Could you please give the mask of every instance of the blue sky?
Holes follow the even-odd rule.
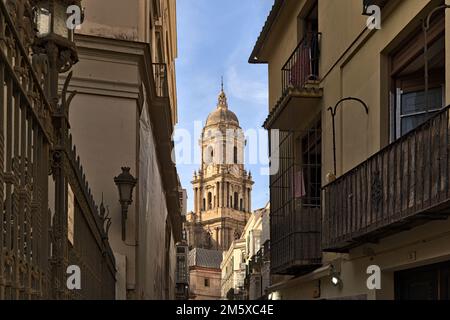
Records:
[[[243,131],[250,129],[260,130],[268,112],[267,89],[267,67],[263,65],[250,65],[247,61],[272,5],[274,0],[177,0],[178,48],[177,70],[178,112],[179,121],[176,132],[188,131],[192,136],[192,148],[199,152],[198,142],[200,133],[194,122],[200,121],[204,124],[209,113],[215,109],[220,88],[220,78],[224,75],[224,83],[230,109],[237,114]],[[269,199],[268,176],[260,175],[260,169],[268,166],[264,163],[256,165],[246,165],[247,170],[251,170],[255,183],[252,194],[252,208],[256,209],[264,206]],[[194,170],[198,170],[199,164],[189,164],[183,161],[177,165],[182,185],[188,192],[188,211],[193,209],[191,180]],[[267,132],[262,137],[258,136],[259,144],[265,147],[258,152],[267,155]],[[175,143],[180,142],[181,135],[176,136]],[[177,154],[181,151],[178,146]]]

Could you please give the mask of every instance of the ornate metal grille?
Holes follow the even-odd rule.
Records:
[[[49,290],[49,237],[48,192],[47,187],[49,147],[51,143],[51,131],[50,108],[29,61],[29,53],[22,44],[26,33],[19,34],[13,24],[17,16],[10,16],[4,3],[0,1],[0,171],[0,220],[1,224],[0,241],[0,299],[35,299],[47,297]]]
[[[38,77],[30,58],[32,19],[27,11],[21,12],[17,1],[0,1],[0,299],[96,298],[113,299],[115,295],[114,260],[104,227],[108,220],[104,213],[99,213],[93,199],[67,130],[53,128],[52,118],[55,114],[45,95],[41,85],[45,77]],[[66,269],[69,264],[76,264],[81,268],[82,290],[69,292],[66,287]],[[69,184],[74,191],[75,203],[73,245],[69,245],[67,230],[67,192]],[[49,205],[49,173],[55,174],[55,170],[59,170],[60,179],[55,179],[54,200],[56,209],[51,212]],[[65,142],[62,150],[54,150],[54,140]]]

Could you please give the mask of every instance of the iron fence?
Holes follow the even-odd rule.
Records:
[[[0,299],[45,299],[54,298],[65,299],[76,298],[113,299],[115,295],[115,269],[114,260],[104,227],[108,220],[99,213],[90,192],[67,130],[53,127],[52,117],[57,113],[49,103],[42,87],[44,78],[39,78],[31,60],[31,49],[32,39],[28,33],[32,17],[19,15],[14,1],[0,1]],[[82,289],[69,292],[66,286],[66,269],[69,264],[75,264],[81,268]],[[69,243],[68,233],[69,189],[73,189],[73,243]],[[65,142],[64,148],[55,150],[55,140]],[[56,206],[50,205],[53,199]]]

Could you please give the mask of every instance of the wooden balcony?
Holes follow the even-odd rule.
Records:
[[[323,188],[323,202],[324,213],[322,245],[325,251],[343,252],[367,242],[375,242],[384,237],[410,229],[415,226],[434,220],[447,219],[450,212],[450,191],[449,187],[450,169],[449,140],[450,128],[449,107],[447,107],[420,126],[385,148],[357,167]]]

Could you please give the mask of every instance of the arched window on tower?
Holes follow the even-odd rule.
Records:
[[[243,211],[243,199],[240,199],[240,211]]]
[[[212,208],[212,193],[210,192],[208,192],[208,210],[211,210]]]
[[[237,192],[235,192],[234,195],[234,208],[235,210],[239,210],[238,206],[239,204],[239,197]]]
[[[214,148],[212,146],[208,146],[207,151],[206,149],[205,159],[206,157],[205,162],[207,164],[213,164],[214,162]]]
[[[233,158],[234,164],[237,164],[238,162],[238,150],[236,146],[234,146],[233,151]]]

